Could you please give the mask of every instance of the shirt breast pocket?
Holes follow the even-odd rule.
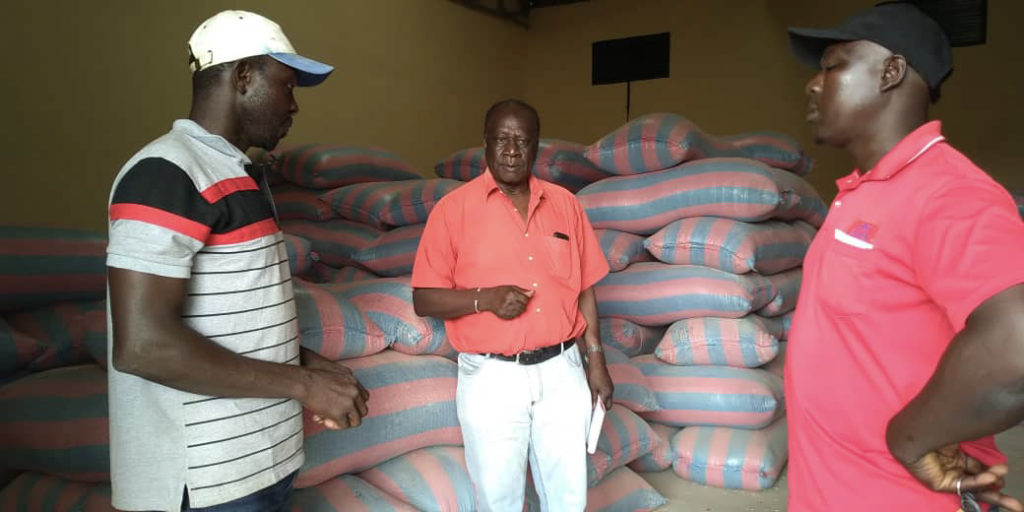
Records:
[[[822,260],[820,297],[827,309],[838,316],[850,316],[863,314],[869,310],[869,304],[876,291],[871,289],[871,282],[877,249],[851,245],[838,240],[832,239]]]
[[[549,273],[554,276],[565,279],[569,277],[572,269],[572,259],[571,242],[566,238],[561,238],[555,235],[551,235],[545,238],[545,247],[549,263]]]

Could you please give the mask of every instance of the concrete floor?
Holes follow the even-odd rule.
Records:
[[[641,475],[670,502],[658,512],[781,512],[786,510],[786,476],[784,472],[773,488],[760,492],[754,492],[727,490],[699,485],[679,479],[671,469],[664,472]],[[1024,427],[1019,426],[997,436],[998,445],[1009,458],[1011,471],[1007,478],[1006,493],[1024,500]]]

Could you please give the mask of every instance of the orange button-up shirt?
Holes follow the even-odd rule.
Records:
[[[530,196],[526,222],[509,199],[500,190],[488,169],[483,174],[442,198],[430,214],[418,247],[411,282],[413,288],[471,289],[504,285],[514,285],[535,291],[524,312],[517,318],[504,320],[489,312],[473,313],[445,321],[447,336],[453,347],[460,352],[513,354],[552,345],[581,335],[587,326],[578,304],[579,294],[592,286],[608,273],[609,268],[590,223],[574,195],[565,189],[531,176],[529,180]]]

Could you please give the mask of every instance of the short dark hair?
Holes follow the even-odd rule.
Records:
[[[484,131],[486,133],[491,121],[493,115],[500,110],[507,107],[515,107],[525,110],[531,114],[534,118],[538,135],[540,132],[540,120],[538,112],[533,107],[524,101],[517,99],[511,98],[502,100],[492,105],[488,110],[485,116]]]
[[[248,57],[234,61],[221,63],[193,73],[192,79],[193,85],[193,95],[199,95],[209,90],[218,84],[225,74],[230,72],[238,62],[245,61],[254,69],[261,72],[266,68],[269,57],[261,56]]]

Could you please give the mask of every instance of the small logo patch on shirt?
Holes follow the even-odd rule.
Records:
[[[872,243],[875,236],[878,230],[878,226],[861,220],[857,220],[850,225],[846,232],[849,235],[865,242]]]

